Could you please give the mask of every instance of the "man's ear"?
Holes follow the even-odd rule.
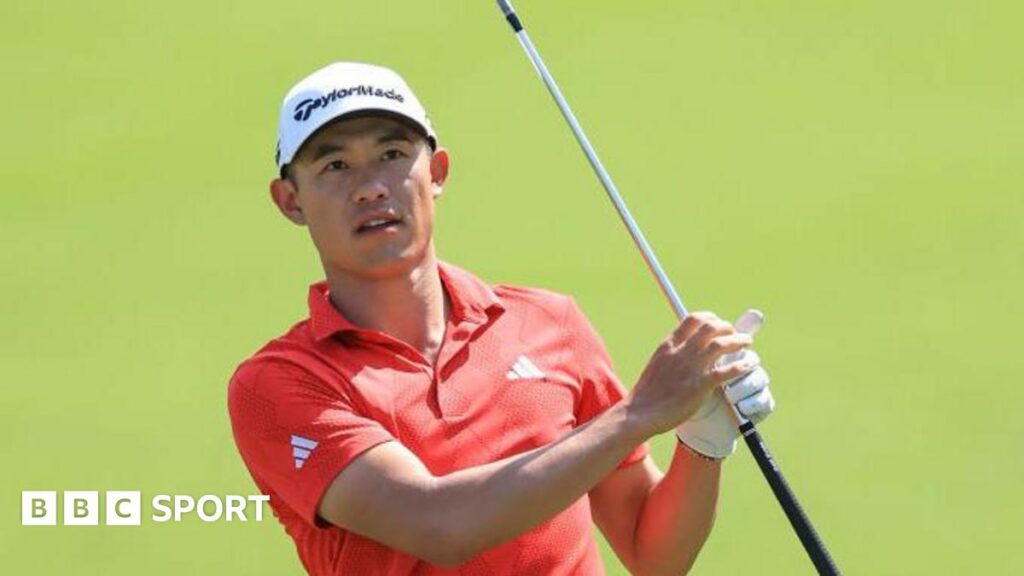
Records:
[[[297,225],[306,225],[306,220],[301,207],[298,201],[298,192],[295,186],[290,180],[278,178],[271,181],[270,186],[270,193],[273,201],[283,215]]]
[[[436,199],[443,191],[443,186],[447,179],[449,173],[450,163],[450,159],[447,150],[443,148],[439,148],[432,154],[430,167],[433,190],[433,195]]]

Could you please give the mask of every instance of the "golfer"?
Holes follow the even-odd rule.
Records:
[[[624,566],[636,574],[680,574],[690,569],[713,525],[722,460],[734,451],[736,435],[728,402],[755,422],[772,412],[774,404],[750,335],[710,313],[692,313],[658,347],[630,392],[619,383],[602,342],[572,298],[544,290],[487,284],[470,273],[437,259],[433,239],[435,207],[452,165],[417,97],[395,71],[367,64],[335,63],[308,76],[289,91],[281,107],[277,156],[279,176],[270,183],[271,198],[286,219],[307,229],[321,260],[326,279],[309,287],[309,316],[242,362],[230,381],[228,403],[235,441],[245,464],[295,545],[305,569],[312,575],[593,575],[605,572],[591,526],[600,528]],[[646,439],[674,429],[680,440],[666,474],[649,457]]]

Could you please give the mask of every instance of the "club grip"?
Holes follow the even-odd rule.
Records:
[[[789,486],[779,467],[765,445],[753,423],[748,421],[741,425],[739,429],[755,460],[790,522],[812,562],[820,575],[837,576],[841,574],[807,516]]]

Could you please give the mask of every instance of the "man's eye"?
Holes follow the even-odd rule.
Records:
[[[406,155],[401,150],[395,149],[389,149],[382,155],[382,159],[387,160],[393,160],[406,157]]]
[[[330,161],[325,167],[325,171],[329,171],[346,170],[350,167],[346,163],[340,160]]]

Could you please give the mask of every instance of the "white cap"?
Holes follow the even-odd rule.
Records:
[[[391,69],[368,64],[349,62],[337,62],[320,69],[298,82],[285,96],[280,113],[276,160],[279,170],[292,161],[296,153],[305,141],[320,128],[332,120],[351,114],[373,112],[401,117],[422,130],[432,147],[436,147],[436,136],[425,110],[404,79]]]

